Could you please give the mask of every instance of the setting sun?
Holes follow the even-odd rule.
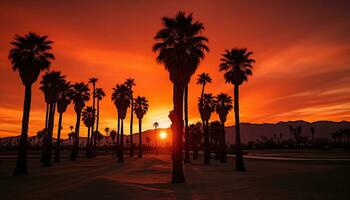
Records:
[[[167,133],[165,132],[161,132],[159,136],[161,140],[162,138],[163,140],[167,138]]]

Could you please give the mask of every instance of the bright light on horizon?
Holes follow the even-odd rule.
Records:
[[[161,133],[160,131],[159,138],[162,139],[163,139],[163,140],[167,138],[167,133],[163,131]]]

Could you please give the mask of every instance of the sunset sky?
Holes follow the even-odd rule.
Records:
[[[97,87],[102,87],[108,95],[101,101],[100,126],[102,130],[106,127],[116,129],[116,110],[111,101],[111,88],[130,77],[136,80],[135,96],[140,95],[149,99],[150,108],[143,121],[143,130],[152,129],[152,123],[158,121],[161,127],[168,127],[170,122],[167,116],[172,107],[172,86],[167,73],[162,65],[156,63],[155,59],[156,55],[151,49],[154,43],[153,36],[162,27],[161,20],[163,16],[174,16],[180,10],[193,13],[195,19],[204,23],[205,30],[202,34],[208,37],[210,50],[192,78],[189,88],[189,112],[190,122],[199,121],[199,113],[196,106],[201,87],[196,84],[196,75],[202,72],[208,72],[213,79],[213,83],[208,85],[206,91],[215,95],[223,91],[233,96],[233,86],[225,83],[222,72],[218,71],[219,59],[224,50],[235,47],[245,47],[254,52],[253,57],[256,61],[254,68],[254,74],[241,88],[241,121],[255,123],[272,123],[280,121],[297,120],[315,121],[320,120],[332,120],[337,121],[350,120],[350,1],[313,1],[309,0],[297,1],[226,1],[222,0],[214,1],[163,1],[159,0],[139,1],[130,0],[126,1],[31,1],[1,0],[0,8],[0,137],[20,134],[24,89],[17,72],[12,71],[8,56],[11,42],[15,34],[23,35],[30,31],[48,35],[49,39],[54,41],[52,50],[56,58],[53,62],[52,69],[62,71],[70,82],[87,81],[89,77],[98,77]],[[40,78],[33,86],[32,103],[29,128],[29,135],[35,135],[38,130],[44,128],[45,110],[44,95],[38,90]],[[63,138],[67,136],[69,126],[76,124],[72,105],[63,117]],[[233,112],[230,112],[227,125],[233,125]],[[82,135],[86,135],[86,128],[82,124],[81,129]],[[129,133],[129,126],[125,125],[125,133]],[[219,117],[214,114],[211,120],[215,120]],[[137,120],[133,131],[137,132]]]

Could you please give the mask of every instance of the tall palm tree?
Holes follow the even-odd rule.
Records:
[[[156,155],[160,154],[159,153],[158,150],[157,135],[157,128],[159,127],[159,123],[158,122],[154,122],[153,127],[155,128],[154,132],[155,130],[155,145]]]
[[[89,146],[88,153],[88,157],[92,158],[94,155],[94,150],[93,146],[95,146],[96,142],[96,140],[94,140],[94,134],[95,136],[94,131],[94,123],[92,126],[92,132],[90,140],[90,145],[87,146]],[[96,109],[95,104],[95,97],[96,87],[96,83],[98,80],[99,79],[93,77],[89,79],[88,83],[91,83],[93,87],[93,92],[92,90],[93,98],[93,102],[92,106],[94,114],[93,118],[94,116],[95,118],[95,113]],[[86,142],[89,143],[89,141]],[[93,142],[93,140],[94,141],[94,145]]]
[[[123,128],[123,122],[126,117],[127,109],[130,105],[130,95],[129,88],[124,84],[120,84],[122,85],[117,84],[115,88],[113,88],[112,99],[117,109],[118,113],[118,117],[119,117],[121,121],[121,125],[120,130],[121,130],[120,137],[120,143],[118,148],[119,150],[120,151],[116,153],[118,154],[119,152],[118,158],[118,162],[124,162],[124,153]]]
[[[232,97],[224,93],[221,93],[217,95],[216,100],[216,112],[219,116],[222,128],[221,133],[221,135],[219,139],[220,149],[220,160],[222,163],[226,162],[226,148],[225,129],[225,124],[229,111],[231,111],[233,107],[232,102]]]
[[[189,141],[188,118],[188,84],[185,85],[184,96],[184,112],[185,130],[185,154],[184,163],[190,163],[189,154]]]
[[[44,139],[43,147],[42,152],[42,156],[41,160],[42,162],[42,166],[44,166],[48,167],[52,165],[51,163],[52,157],[52,140],[54,121],[56,103],[58,98],[58,94],[60,90],[60,89],[65,83],[65,76],[61,76],[61,72],[55,71],[50,71],[52,72],[47,72],[44,74],[40,83],[41,84],[40,88],[43,92],[45,97],[45,101],[49,104],[49,110],[48,125],[46,137]]]
[[[109,134],[112,140],[112,145],[115,146],[116,142],[115,140],[117,133],[115,130],[110,131],[110,134]],[[114,156],[114,153],[116,148],[113,148],[113,149],[112,153],[113,151],[112,156]]]
[[[138,158],[142,158],[142,123],[142,119],[147,112],[148,110],[149,104],[148,106],[148,101],[145,97],[141,97],[139,96],[135,99],[134,110],[134,111],[138,119],[139,129],[139,137],[138,154]]]
[[[133,121],[134,107],[133,90],[133,86],[135,86],[135,80],[131,78],[130,78],[126,80],[124,84],[129,88],[131,104],[130,122],[130,157],[132,157],[134,156],[133,139]]]
[[[204,73],[204,72],[198,75],[196,84],[198,84],[202,85],[201,98],[203,98],[205,86],[207,83],[211,83],[212,81],[211,76],[210,78],[209,73]]]
[[[89,150],[91,147],[89,143],[90,134],[91,132],[91,128],[94,122],[94,111],[92,107],[90,106],[84,108],[81,114],[82,116],[82,120],[87,128],[88,128],[88,134],[86,146],[86,154],[88,157]]]
[[[224,75],[226,82],[234,85],[234,102],[235,122],[236,144],[236,171],[245,171],[245,168],[243,158],[243,154],[241,148],[240,130],[239,115],[239,87],[243,82],[248,81],[248,76],[252,76],[252,64],[255,63],[255,60],[251,58],[252,52],[247,51],[247,49],[240,49],[234,48],[230,50],[225,50],[225,54],[222,54],[221,62],[219,68],[220,71],[225,71]]]
[[[65,113],[68,106],[71,102],[71,89],[70,91],[71,86],[70,82],[64,82],[59,89],[57,103],[57,110],[59,114],[59,118],[57,135],[57,139],[55,153],[54,162],[60,162],[60,137],[62,125],[62,118],[64,111]]]
[[[102,88],[96,88],[95,93],[95,98],[97,98],[97,106],[96,123],[96,128],[95,132],[99,132],[99,120],[100,106],[100,102],[106,95]],[[95,137],[94,144],[94,150],[96,151],[96,139]],[[97,153],[95,152],[94,152],[95,155]]]
[[[79,82],[81,83],[76,83],[72,85],[72,99],[74,103],[74,109],[76,113],[76,119],[75,134],[73,146],[70,157],[70,161],[74,161],[79,154],[79,137],[80,121],[82,109],[85,107],[85,102],[90,100],[90,91],[88,85],[83,82]]]
[[[190,142],[193,150],[193,159],[196,160],[197,160],[198,156],[198,152],[199,146],[201,142],[203,137],[202,130],[202,124],[199,122],[195,123],[197,124],[191,124],[189,127]]]
[[[211,116],[211,113],[215,111],[215,101],[214,97],[210,94],[204,93],[202,98],[199,98],[198,106],[200,114],[202,121],[203,126],[204,142],[204,164],[209,164],[210,162],[210,151],[209,132],[209,120]]]
[[[107,148],[109,144],[109,138],[110,134],[109,136],[110,130],[110,128],[109,127],[105,127],[104,131],[105,131],[107,138],[107,142],[106,140],[107,144]],[[108,150],[107,149],[107,151],[108,151]]]
[[[176,117],[174,125],[173,163],[172,180],[173,183],[180,183],[185,182],[185,178],[183,172],[182,156],[183,120],[183,111],[184,91],[185,87],[189,82],[191,77],[195,72],[200,62],[204,57],[205,51],[209,51],[208,47],[206,46],[207,38],[201,35],[202,30],[204,30],[203,24],[197,21],[193,21],[192,14],[187,15],[183,12],[179,12],[175,17],[176,18],[162,17],[163,29],[159,30],[154,38],[157,42],[153,45],[153,51],[158,52],[157,59],[158,62],[164,65],[170,76],[170,79],[173,83],[173,95],[174,113]]]
[[[19,145],[19,150],[17,155],[16,166],[14,171],[14,175],[18,175],[27,174],[27,149],[28,127],[30,113],[31,99],[31,91],[32,85],[37,79],[41,71],[49,69],[51,65],[51,61],[54,59],[54,55],[50,52],[51,48],[52,41],[48,40],[46,35],[42,36],[32,32],[30,32],[24,36],[15,35],[14,41],[10,43],[13,47],[9,53],[9,58],[11,61],[12,68],[14,71],[18,71],[23,85],[25,86],[25,93],[23,109],[22,124],[20,140]]]

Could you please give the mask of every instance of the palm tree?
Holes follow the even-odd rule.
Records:
[[[57,136],[57,140],[55,153],[54,162],[60,162],[60,136],[62,124],[62,118],[64,111],[65,113],[68,106],[71,102],[71,89],[70,91],[71,86],[70,82],[64,82],[59,89],[57,103],[57,110],[59,114],[59,118]]]
[[[192,14],[187,15],[183,12],[179,12],[175,17],[176,18],[162,17],[163,29],[159,30],[154,38],[157,42],[153,45],[153,51],[158,52],[157,61],[165,66],[170,75],[170,79],[173,83],[173,97],[174,111],[176,118],[174,125],[173,163],[172,182],[175,183],[180,183],[185,182],[185,178],[183,172],[182,158],[183,118],[183,111],[184,91],[185,87],[189,82],[191,77],[195,72],[200,62],[204,57],[204,52],[209,50],[205,43],[209,40],[200,34],[204,28],[203,24],[197,21],[193,22]]]
[[[247,49],[240,49],[234,48],[230,50],[232,51],[226,50],[222,56],[220,66],[220,71],[226,71],[224,75],[226,83],[230,83],[234,85],[234,101],[235,121],[236,143],[236,171],[245,171],[245,168],[243,158],[243,154],[241,148],[240,132],[239,113],[239,87],[243,82],[248,81],[248,76],[252,75],[252,64],[255,63],[255,60],[251,58],[252,52],[248,52]]]
[[[124,144],[123,137],[123,120],[125,119],[126,115],[127,109],[130,105],[130,97],[129,88],[124,84],[120,84],[122,85],[117,84],[116,87],[117,88],[113,88],[112,99],[117,109],[118,113],[118,117],[119,117],[121,121],[121,125],[120,129],[121,131],[120,140],[118,162],[124,162],[124,155],[123,148]]]
[[[22,124],[18,155],[17,154],[16,166],[14,171],[14,175],[18,175],[27,174],[27,149],[28,127],[30,111],[31,101],[31,89],[32,85],[37,79],[41,71],[49,69],[51,65],[51,61],[54,59],[54,55],[50,52],[51,48],[52,41],[48,40],[46,35],[42,36],[32,32],[30,32],[24,36],[15,35],[14,41],[10,43],[13,47],[9,53],[9,58],[11,61],[12,68],[14,71],[18,71],[23,85],[25,86],[25,95],[23,109]]]
[[[197,83],[195,84],[199,84],[202,85],[201,98],[203,98],[205,86],[207,83],[211,83],[212,81],[211,76],[210,78],[209,73],[206,73],[202,72],[204,73],[199,74],[197,78]]]
[[[110,134],[109,134],[112,140],[113,147],[116,143],[115,140],[115,138],[117,134],[118,133],[114,130],[110,131]],[[115,148],[113,148],[113,149],[112,153],[113,151],[112,156],[114,156]]]
[[[158,122],[154,122],[153,126],[155,129],[155,145],[156,155],[160,154],[159,153],[158,151],[157,136],[157,128],[159,127],[159,123]]]
[[[203,135],[201,129],[202,131],[202,124],[199,122],[195,123],[197,124],[192,124],[189,126],[189,130],[190,140],[189,140],[193,150],[193,160],[197,160],[198,156],[198,152],[199,146],[202,140]]]
[[[94,111],[92,107],[90,106],[84,108],[81,114],[82,116],[82,120],[87,128],[88,128],[88,134],[86,146],[86,154],[90,159],[89,155],[90,151],[89,149],[91,148],[91,144],[89,144],[90,135],[91,131],[91,128],[94,123]]]
[[[96,124],[96,131],[94,132],[99,132],[99,121],[100,105],[99,107],[100,103],[100,102],[106,95],[102,88],[96,88],[95,93],[95,98],[97,98],[97,114],[96,121],[97,119]],[[94,141],[94,145],[96,145],[96,138]],[[96,151],[96,147],[94,147],[94,150]],[[96,152],[95,152],[94,152],[95,155]]]
[[[219,139],[220,147],[221,151],[220,160],[223,164],[224,163],[226,162],[226,148],[225,129],[225,124],[229,111],[231,111],[233,107],[232,103],[232,99],[231,96],[228,95],[223,93],[221,93],[217,95],[216,100],[216,112],[219,116],[222,128],[221,132],[221,136]]]
[[[44,127],[44,129],[37,131],[36,137],[38,138],[38,146],[40,146],[41,140],[44,136],[46,134],[46,130]]]
[[[93,146],[95,147],[96,143],[96,140],[94,140],[94,135],[95,135],[94,132],[94,124],[92,124],[92,131],[90,141],[90,145],[86,145],[90,147],[92,147],[88,149],[88,157],[92,158],[94,155],[94,151],[95,153]],[[92,109],[93,107],[94,116],[92,117],[95,117],[95,110],[96,112],[95,105],[95,101],[96,87],[96,83],[98,80],[99,79],[93,77],[89,79],[88,83],[91,83],[93,87],[93,91],[92,92],[93,96],[93,100]],[[89,143],[89,141],[86,142]],[[93,142],[93,140],[94,141],[94,145]]]
[[[142,123],[142,119],[147,112],[148,110],[149,104],[148,106],[148,101],[145,97],[141,97],[139,96],[135,99],[134,110],[134,111],[138,119],[139,127],[139,137],[138,154],[138,158],[142,158]]]
[[[199,98],[198,108],[199,108],[200,115],[202,120],[204,137],[204,164],[209,164],[210,162],[210,152],[209,133],[208,127],[209,125],[209,120],[211,116],[211,113],[215,111],[215,102],[214,97],[210,94],[204,93],[202,98]]]
[[[189,142],[188,119],[188,84],[185,85],[184,96],[184,112],[185,130],[185,154],[184,163],[190,163],[189,154]]]
[[[133,91],[132,87],[136,85],[134,79],[130,78],[126,80],[124,84],[129,88],[130,98],[131,102],[131,106],[130,121],[130,157],[132,157],[134,156],[133,139],[133,116],[134,110],[133,112],[134,106]]]
[[[106,134],[107,138],[107,142],[106,140],[107,144],[107,148],[109,144],[108,145],[109,141],[109,138],[110,134],[109,136],[110,131],[109,127],[106,127],[104,130]],[[108,147],[107,150],[108,152]]]
[[[40,83],[41,85],[39,89],[43,91],[45,98],[45,102],[49,104],[49,112],[48,123],[47,134],[44,140],[42,152],[42,156],[41,160],[42,162],[42,166],[46,166],[47,167],[51,166],[52,154],[52,140],[54,121],[56,103],[58,98],[58,94],[60,90],[60,89],[65,83],[65,76],[61,76],[61,72],[54,71],[50,71],[52,72],[47,72],[44,74]]]
[[[103,137],[102,133],[96,130],[95,135],[96,133],[97,146],[96,151],[97,153],[100,145],[100,143],[104,136]]]
[[[81,83],[76,83],[72,85],[72,97],[74,104],[74,109],[76,113],[76,118],[75,135],[73,147],[71,152],[70,159],[72,161],[74,161],[79,154],[79,137],[80,121],[82,109],[85,107],[85,102],[90,100],[90,91],[87,84],[80,82]]]

